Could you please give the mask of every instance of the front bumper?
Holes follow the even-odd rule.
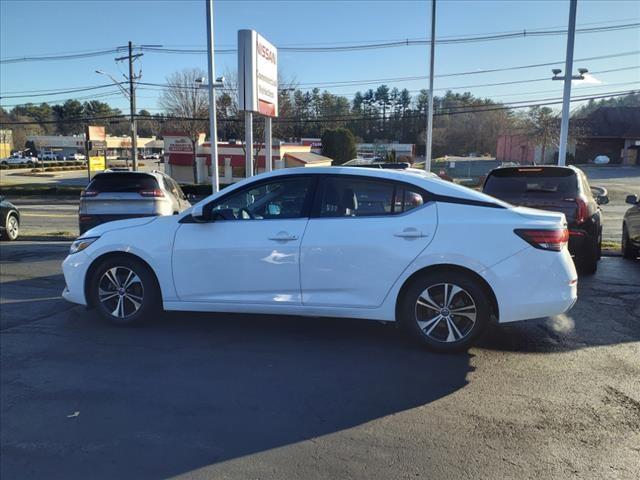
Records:
[[[91,262],[91,258],[84,252],[80,252],[70,255],[68,255],[62,264],[62,268],[65,280],[65,287],[62,293],[62,297],[66,300],[70,302],[86,306],[88,303],[85,294],[85,282],[86,274]]]

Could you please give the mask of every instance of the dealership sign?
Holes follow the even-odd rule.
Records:
[[[270,117],[278,117],[278,83],[277,50],[273,45],[256,32],[252,30],[239,30],[238,35],[238,82],[239,110],[253,112]]]

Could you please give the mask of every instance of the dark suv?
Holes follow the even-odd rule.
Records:
[[[600,258],[602,233],[600,204],[609,203],[604,188],[595,199],[583,170],[570,166],[565,167],[555,166],[527,166],[525,167],[503,167],[492,170],[488,175],[483,187],[483,192],[515,205],[564,213],[567,219],[570,236],[569,243],[569,251],[573,256],[577,268],[581,273],[592,274],[597,270],[597,263]]]

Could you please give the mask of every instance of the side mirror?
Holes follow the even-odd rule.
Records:
[[[598,205],[603,205],[609,203],[608,192],[606,188],[597,186],[591,186],[591,192]]]
[[[627,195],[625,202],[628,204],[635,205],[639,203],[640,203],[640,200],[637,195]]]
[[[198,204],[193,207],[191,211],[191,216],[196,223],[207,223],[210,219],[210,211],[207,211],[204,204]]]

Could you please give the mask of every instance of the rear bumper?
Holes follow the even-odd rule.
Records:
[[[560,252],[552,252],[530,247],[482,272],[492,286],[498,303],[500,323],[558,315],[567,311],[574,305],[577,299],[577,275],[573,261],[567,248]]]
[[[90,229],[99,225],[113,221],[145,217],[159,216],[159,214],[123,214],[115,215],[93,214],[79,214],[79,234],[81,235]]]
[[[594,237],[589,232],[580,229],[570,228],[569,231],[570,234],[568,246],[570,254],[574,256],[582,255],[588,252],[588,248],[593,248],[594,242],[596,241]]]

